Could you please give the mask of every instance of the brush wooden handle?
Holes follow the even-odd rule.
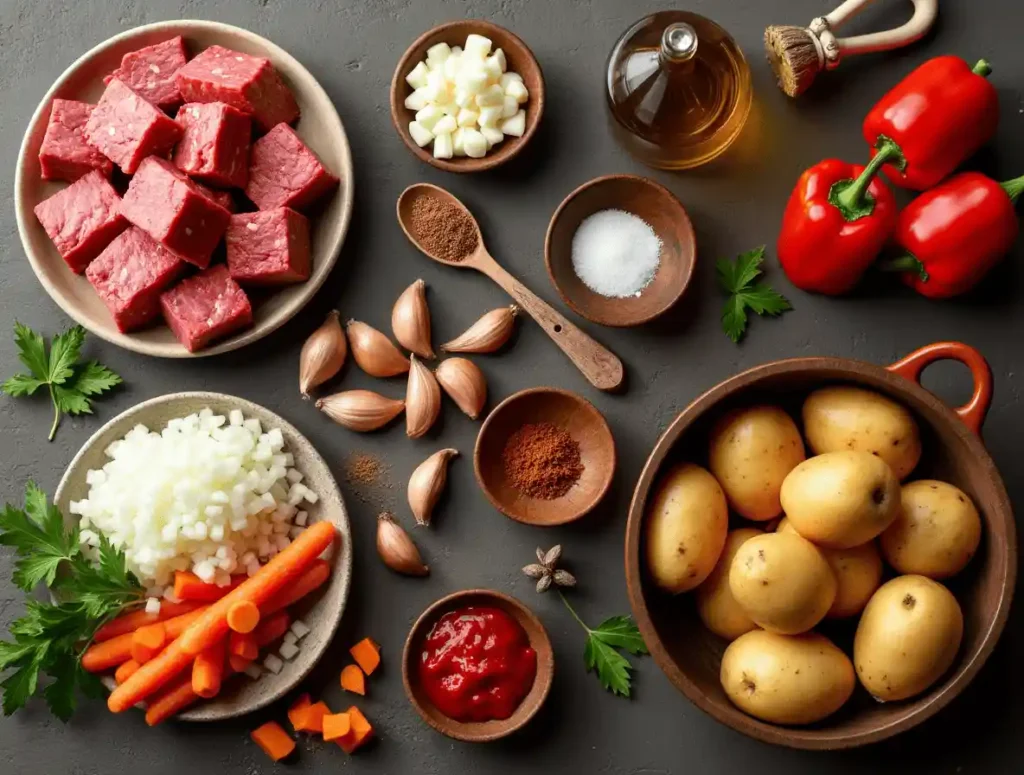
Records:
[[[835,42],[840,57],[891,50],[905,46],[922,38],[932,26],[937,14],[937,0],[913,0],[914,12],[911,18],[902,26],[888,30],[846,38],[836,38]],[[823,18],[829,30],[833,32],[873,3],[876,0],[848,0]],[[828,45],[823,38],[823,44]]]

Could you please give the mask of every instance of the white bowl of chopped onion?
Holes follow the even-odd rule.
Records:
[[[326,463],[307,440],[285,420],[261,406],[236,397],[206,392],[169,394],[143,402],[114,418],[93,435],[71,462],[56,491],[55,502],[67,519],[78,522],[83,550],[89,551],[101,532],[124,553],[129,567],[147,590],[147,610],[157,611],[166,599],[173,601],[173,572],[190,571],[206,583],[227,584],[242,574],[252,575],[310,523],[327,519],[336,525],[341,536],[329,558],[332,574],[322,587],[294,606],[292,629],[282,642],[262,654],[246,675],[233,676],[217,696],[180,714],[178,719],[212,721],[238,716],[264,707],[292,689],[309,673],[329,643],[342,616],[349,590],[352,559],[350,526],[342,496]]]

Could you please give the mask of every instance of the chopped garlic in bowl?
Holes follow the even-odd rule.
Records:
[[[254,574],[265,561],[287,546],[306,520],[295,521],[300,504],[317,502],[317,495],[302,483],[302,473],[296,470],[280,429],[263,429],[258,419],[246,419],[238,409],[221,416],[208,409],[171,420],[158,433],[140,424],[106,448],[108,462],[100,469],[87,472],[88,493],[84,499],[70,503],[69,511],[80,516],[80,541],[88,550],[98,545],[100,532],[125,553],[128,567],[153,596],[170,597],[174,571],[190,570],[205,582],[227,585],[232,574]]]

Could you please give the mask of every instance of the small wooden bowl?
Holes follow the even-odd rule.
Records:
[[[625,541],[625,564],[628,593],[636,622],[656,662],[677,688],[706,713],[743,734],[773,744],[805,749],[846,749],[881,741],[921,724],[951,702],[973,679],[993,650],[1006,623],[1015,585],[1018,561],[1015,522],[1006,489],[978,434],[992,399],[992,376],[980,352],[962,343],[942,342],[925,347],[886,367],[844,358],[808,357],[771,362],[740,373],[704,393],[677,416],[657,442],[639,478],[630,508]],[[798,419],[803,399],[811,390],[835,383],[856,385],[885,394],[912,411],[920,428],[924,454],[911,479],[933,477],[953,484],[971,496],[984,521],[980,550],[963,572],[945,582],[957,597],[964,615],[964,636],[954,666],[925,692],[904,701],[876,703],[859,685],[850,700],[833,715],[814,725],[787,728],[759,720],[738,710],[724,694],[719,677],[721,657],[727,643],[702,626],[690,595],[670,596],[657,590],[644,568],[643,530],[646,508],[662,469],[681,460],[706,464],[708,435],[715,420],[731,408],[765,402],[779,404]],[[931,363],[949,358],[967,364],[974,378],[974,393],[966,405],[953,409],[919,384],[920,372]],[[850,654],[852,624],[822,625],[825,632]]]
[[[413,624],[405,643],[402,662],[403,685],[410,702],[423,719],[434,729],[452,738],[469,742],[487,742],[503,738],[522,728],[537,712],[547,697],[552,683],[554,668],[554,653],[549,637],[541,621],[519,600],[496,591],[483,589],[475,589],[457,592],[444,597],[427,608]],[[423,644],[431,628],[440,617],[453,610],[474,605],[498,608],[511,616],[520,624],[537,656],[537,671],[533,687],[509,719],[484,722],[460,722],[447,717],[433,706],[419,682],[417,665]]]
[[[399,61],[392,79],[390,91],[391,115],[396,130],[409,150],[421,160],[437,168],[451,172],[468,173],[492,169],[514,157],[522,150],[535,134],[543,113],[545,102],[545,88],[543,75],[539,64],[529,47],[514,33],[493,23],[480,20],[459,20],[437,26],[425,32],[411,44]],[[495,48],[501,48],[505,54],[509,71],[518,73],[529,91],[529,99],[525,105],[526,127],[523,135],[518,138],[509,136],[482,158],[456,157],[449,159],[435,159],[431,145],[421,149],[411,138],[407,125],[415,119],[415,112],[405,107],[405,100],[412,91],[405,78],[418,62],[425,60],[428,48],[443,41],[452,46],[463,46],[468,34],[480,34],[492,40]]]
[[[477,481],[492,504],[505,515],[517,521],[536,526],[551,526],[563,524],[579,519],[597,505],[610,487],[616,466],[616,453],[614,439],[606,420],[592,404],[576,394],[556,388],[539,387],[521,391],[510,396],[494,408],[481,427],[474,450],[474,467]],[[505,476],[502,454],[509,437],[524,425],[545,422],[564,428],[579,445],[584,470],[579,480],[563,497],[550,500],[537,499],[520,493]]]
[[[596,323],[617,327],[635,326],[651,321],[668,310],[682,297],[692,277],[696,256],[696,241],[693,228],[683,205],[668,189],[649,179],[631,175],[610,175],[593,179],[570,193],[553,214],[545,239],[545,261],[550,279],[563,300],[578,314]],[[606,297],[589,289],[575,273],[572,261],[572,240],[581,222],[592,214],[607,209],[623,210],[638,216],[650,225],[662,242],[660,264],[653,280],[638,296],[623,298]]]

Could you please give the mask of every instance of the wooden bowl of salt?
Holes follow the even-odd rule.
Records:
[[[611,175],[596,178],[582,185],[567,196],[552,216],[545,239],[545,261],[550,279],[563,300],[578,314],[596,323],[617,327],[629,327],[649,322],[667,311],[682,297],[692,277],[696,256],[696,241],[692,225],[684,207],[668,189],[649,179],[630,175]]]

